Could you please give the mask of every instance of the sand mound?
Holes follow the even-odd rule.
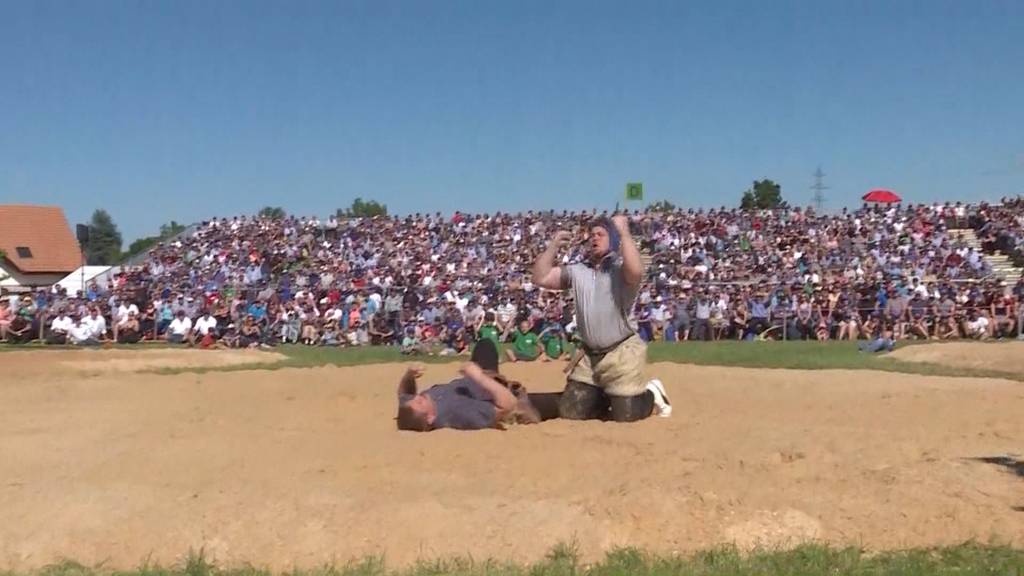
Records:
[[[781,511],[762,511],[754,513],[752,519],[728,527],[725,531],[725,540],[742,549],[775,549],[792,547],[803,543],[817,540],[821,533],[821,522],[798,510],[790,510]]]
[[[1013,341],[1011,342],[952,342],[916,345],[897,348],[894,352],[882,357],[911,362],[929,363],[958,368],[993,370],[1018,375],[1024,374],[1024,342]]]
[[[1003,467],[974,459],[1022,452],[1024,385],[1006,380],[934,377],[866,371],[753,370],[661,364],[650,367],[666,383],[675,407],[673,417],[630,424],[554,421],[504,431],[403,433],[394,430],[395,387],[403,365],[161,375],[147,373],[68,377],[51,352],[39,352],[36,361],[50,366],[51,372],[0,381],[0,569],[30,569],[67,557],[116,569],[134,567],[147,558],[166,564],[201,546],[217,561],[230,565],[247,562],[284,571],[382,553],[392,565],[451,555],[526,561],[540,559],[555,543],[576,540],[586,561],[616,546],[634,545],[662,553],[683,552],[731,542],[743,547],[788,546],[811,540],[879,549],[954,544],[973,539],[1024,545],[1024,523],[1015,507],[1024,506],[1024,481]],[[560,364],[518,364],[501,369],[538,391],[561,388]],[[428,365],[425,384],[451,379],[456,365]]]
[[[102,349],[23,351],[5,353],[2,359],[9,374],[27,376],[65,373],[94,375],[99,374],[147,371],[170,368],[218,368],[248,365],[272,364],[283,360],[287,357],[279,353],[254,350],[209,350],[160,348],[162,349]]]

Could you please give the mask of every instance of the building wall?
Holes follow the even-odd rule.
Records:
[[[13,269],[13,267],[6,263],[0,263],[0,283],[0,288],[5,292],[19,292],[26,291],[41,287],[48,287],[63,279],[66,274],[54,274],[50,273],[30,274],[25,274]]]

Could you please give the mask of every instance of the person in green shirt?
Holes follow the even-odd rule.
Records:
[[[500,332],[495,321],[495,314],[492,312],[487,312],[484,317],[484,322],[481,326],[478,332],[477,342],[487,339],[492,341],[495,344],[496,348],[499,347]]]
[[[560,324],[556,322],[552,322],[542,331],[539,337],[540,341],[544,348],[545,356],[543,359],[545,362],[561,358],[565,351],[565,343],[563,337],[563,330]]]
[[[522,361],[533,361],[537,359],[543,351],[538,336],[530,331],[530,324],[526,321],[522,321],[519,326],[518,330],[513,334],[513,346],[506,351],[508,359],[513,362]]]

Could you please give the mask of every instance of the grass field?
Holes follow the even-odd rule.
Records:
[[[866,354],[859,351],[856,342],[769,341],[755,342],[716,341],[676,343],[656,342],[648,345],[648,359],[650,363],[663,362],[716,366],[779,369],[821,370],[829,369],[870,370],[937,376],[1004,378],[1024,382],[1024,373],[996,369],[962,368],[917,362],[907,362],[885,357],[879,354]],[[186,372],[227,371],[313,367],[320,366],[352,366],[401,362],[446,363],[467,360],[465,356],[405,356],[393,347],[337,348],[284,345],[273,349],[287,356],[287,360],[271,364],[243,364],[227,367],[209,367],[157,369],[156,373],[171,374]],[[19,350],[74,349],[70,347],[34,345],[23,346],[0,346],[0,352]],[[899,347],[914,346],[925,343],[904,342]],[[114,349],[131,349],[139,347],[114,345]],[[144,347],[150,349],[166,346],[153,344]],[[939,346],[943,343],[926,343]],[[988,345],[999,346],[994,342]]]
[[[822,370],[826,369],[873,370],[937,376],[982,377],[1007,378],[1024,382],[1024,374],[995,370],[961,368],[916,362],[907,362],[859,352],[855,342],[745,342],[719,341],[721,342],[655,343],[648,345],[648,359],[650,363],[664,362],[716,366],[781,369]],[[160,369],[158,373],[169,374],[194,371],[299,368],[331,365],[348,366],[401,362],[445,363],[467,360],[466,356],[404,356],[394,347],[332,348],[287,345],[274,348],[289,358],[276,364],[256,366],[241,365],[223,368],[188,368]]]
[[[371,558],[338,566],[333,565],[314,570],[287,572],[288,576],[433,576],[442,575],[477,576],[616,576],[620,575],[673,576],[695,575],[706,576],[745,574],[771,576],[806,574],[925,576],[930,575],[988,575],[1015,576],[1024,574],[1024,551],[1005,547],[966,544],[954,547],[870,554],[855,548],[838,549],[807,544],[791,550],[744,554],[732,548],[724,548],[676,557],[653,556],[634,549],[624,549],[608,553],[602,562],[589,565],[582,564],[574,547],[570,545],[555,546],[544,561],[529,565],[510,564],[491,560],[456,559],[425,561],[405,570],[390,570],[384,558]],[[272,572],[253,566],[223,568],[210,561],[202,552],[191,552],[180,564],[170,567],[145,565],[133,571],[113,571],[98,567],[87,567],[71,561],[56,564],[32,573],[0,573],[6,576],[272,576]]]

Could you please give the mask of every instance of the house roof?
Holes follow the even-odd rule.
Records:
[[[79,245],[61,208],[49,206],[13,205],[0,205],[0,249],[6,253],[6,259],[22,273],[68,273],[78,268],[81,264],[81,254]],[[18,248],[28,248],[32,257],[20,254]]]

